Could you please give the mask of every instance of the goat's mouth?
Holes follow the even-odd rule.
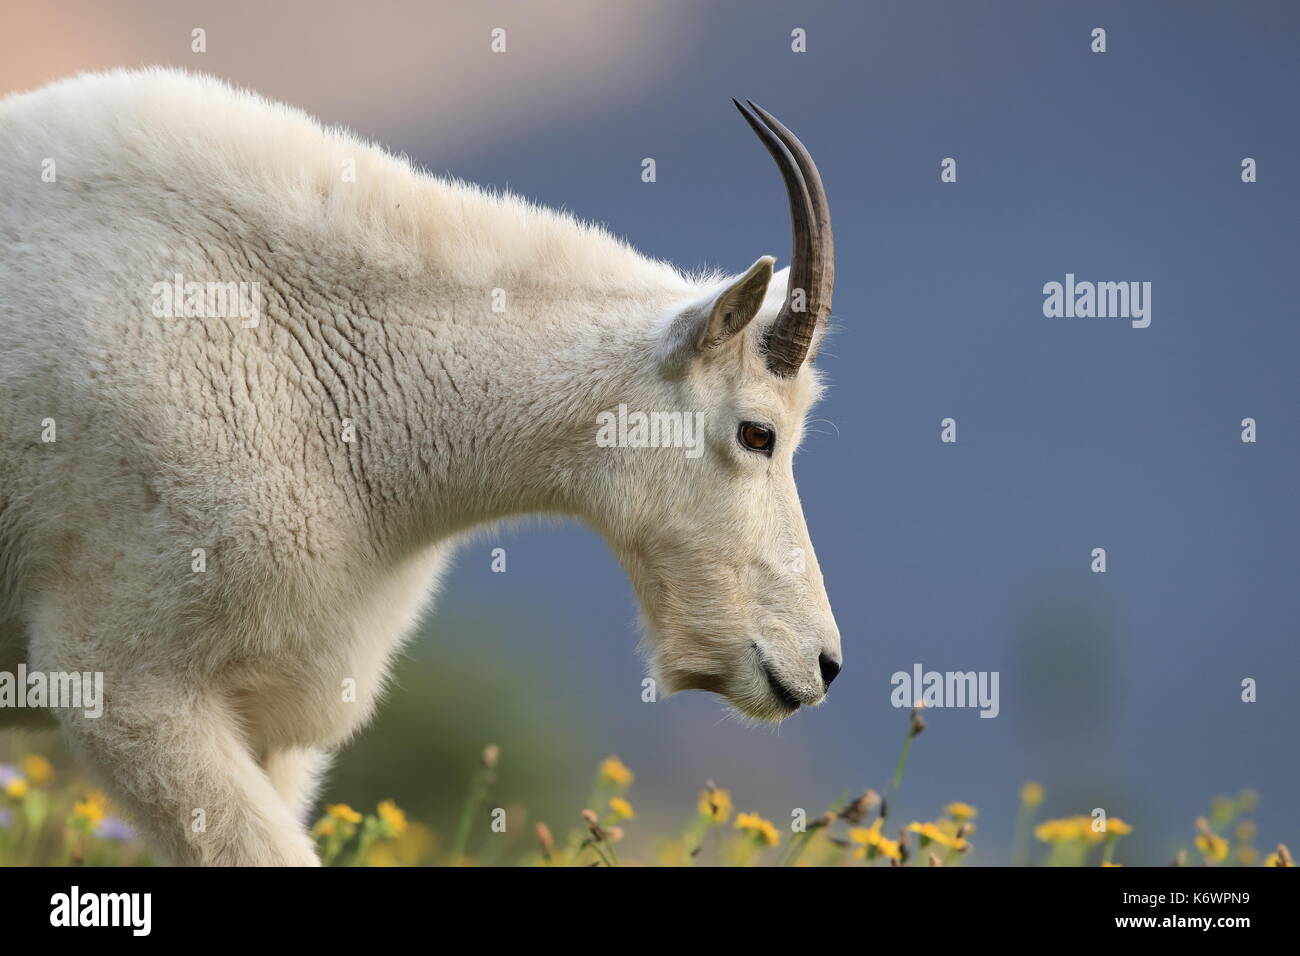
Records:
[[[695,690],[715,693],[729,701],[743,716],[760,721],[781,721],[793,715],[803,703],[776,675],[770,667],[760,661],[759,665],[766,683],[766,689],[762,683],[747,683],[741,690],[733,679],[703,672],[679,671],[673,674],[670,681],[672,692]]]
[[[776,676],[770,667],[764,662],[762,669],[767,681],[770,690],[779,703],[788,711],[792,713],[800,707],[801,702]]]

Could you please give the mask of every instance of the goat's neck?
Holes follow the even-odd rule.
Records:
[[[527,513],[556,513],[587,517],[596,482],[593,469],[597,414],[636,394],[638,377],[650,375],[655,333],[681,291],[620,296],[583,289],[568,293],[552,288],[506,295],[503,312],[493,311],[493,288],[484,287],[447,296],[405,295],[386,303],[372,337],[383,352],[375,361],[392,370],[358,417],[359,450],[370,486],[366,491],[377,531],[402,551],[489,522]]]

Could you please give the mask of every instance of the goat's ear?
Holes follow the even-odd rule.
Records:
[[[661,355],[668,362],[680,362],[696,355],[712,351],[744,329],[758,313],[773,275],[774,257],[762,256],[741,276],[721,291],[702,302],[685,310],[673,319],[664,336]]]

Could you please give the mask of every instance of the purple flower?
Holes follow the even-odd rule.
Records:
[[[6,787],[8,783],[15,779],[21,779],[22,775],[15,766],[7,764],[0,764],[0,788]]]
[[[0,829],[8,829],[12,824],[12,815],[8,810],[0,809]]]
[[[134,830],[122,819],[110,816],[102,821],[96,830],[96,835],[101,838],[123,842],[131,841],[135,836]]]

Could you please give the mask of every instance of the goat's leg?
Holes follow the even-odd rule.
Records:
[[[183,865],[318,865],[310,837],[249,751],[232,714],[213,692],[175,679],[106,673],[103,714],[96,720],[75,709],[58,713],[69,743],[112,800],[122,806],[168,863]]]
[[[45,672],[103,673],[103,694],[94,717],[86,709],[62,708],[55,710],[65,736],[84,766],[112,800],[124,810],[166,862],[182,865],[316,865],[318,861],[310,838],[252,754],[236,716],[220,688],[194,676],[193,670],[145,664],[129,650],[142,643],[117,634],[88,607],[48,598],[31,623],[33,667]]]
[[[298,819],[305,824],[310,824],[309,816],[333,755],[326,751],[314,748],[293,748],[272,751],[263,759],[262,764],[273,786]]]

